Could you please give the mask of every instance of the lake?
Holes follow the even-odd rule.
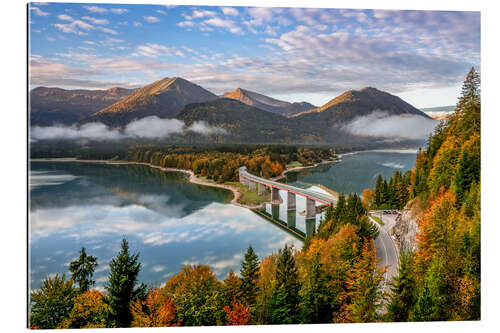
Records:
[[[341,162],[324,164],[314,168],[308,168],[290,172],[286,174],[286,183],[299,187],[307,188],[317,184],[323,185],[338,192],[347,193],[355,192],[361,194],[362,190],[366,188],[374,188],[379,173],[388,180],[395,170],[405,172],[412,169],[416,160],[416,150],[388,150],[386,151],[371,151],[347,154],[341,156]]]
[[[180,271],[182,265],[196,263],[210,265],[219,279],[224,279],[231,268],[238,273],[247,246],[252,245],[259,256],[263,257],[277,251],[287,243],[301,248],[302,242],[248,209],[228,204],[233,194],[227,190],[191,184],[184,173],[166,172],[140,165],[112,165],[70,162],[32,162],[31,167],[29,254],[30,280],[31,288],[38,288],[45,276],[68,272],[69,262],[76,258],[81,247],[86,247],[87,253],[97,257],[99,262],[94,278],[97,287],[102,288],[109,272],[109,260],[119,252],[122,237],[127,237],[132,252],[140,252],[139,259],[143,266],[138,278],[143,282],[154,285],[163,284],[171,276]]]
[[[69,263],[76,258],[81,247],[86,247],[87,253],[97,257],[99,262],[94,278],[99,289],[103,288],[109,272],[109,262],[120,250],[120,244],[123,237],[129,240],[131,251],[140,253],[139,261],[143,264],[138,280],[150,285],[161,285],[171,276],[179,271],[184,264],[208,264],[222,281],[231,269],[238,273],[247,247],[251,244],[261,258],[279,250],[287,243],[301,249],[302,241],[262,217],[247,209],[229,204],[233,194],[229,191],[190,183],[184,173],[166,172],[141,165],[111,165],[96,163],[64,162],[32,162],[30,173],[30,214],[29,247],[30,289],[38,288],[45,277],[68,271]],[[415,152],[364,152],[355,154],[344,155],[341,162],[324,165],[287,174],[287,182],[297,186],[322,191],[314,184],[321,184],[339,192],[360,192],[367,187],[373,187],[378,173],[388,178],[394,170],[406,171],[412,168],[416,157]],[[264,209],[267,213],[305,233],[319,224],[321,213],[312,221],[299,214],[290,214],[286,208],[286,192],[279,191],[284,203],[277,206],[267,204]],[[305,211],[305,198],[297,197],[297,212]]]

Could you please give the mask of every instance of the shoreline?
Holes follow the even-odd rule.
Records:
[[[190,175],[188,179],[190,183],[205,186],[220,188],[231,191],[233,194],[233,199],[229,202],[231,204],[245,208],[252,209],[256,209],[261,208],[263,204],[257,205],[247,205],[239,203],[238,200],[242,195],[238,188],[230,185],[223,184],[219,184],[205,181],[196,176],[193,171],[184,169],[172,168],[157,166],[149,163],[143,162],[121,161],[97,160],[88,160],[66,159],[61,158],[59,159],[44,158],[40,159],[32,159],[29,161],[38,162],[70,162],[93,163],[99,163],[113,165],[143,165],[166,172],[179,172]]]

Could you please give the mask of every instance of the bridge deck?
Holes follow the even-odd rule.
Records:
[[[308,190],[285,184],[273,181],[253,175],[247,172],[245,167],[240,167],[239,172],[240,176],[254,182],[263,184],[267,186],[274,187],[283,190],[291,192],[310,199],[329,205],[336,204],[337,198],[331,195],[318,192],[312,190]]]

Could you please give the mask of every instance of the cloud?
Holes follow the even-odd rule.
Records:
[[[33,11],[35,15],[40,16],[47,16],[50,14],[47,12],[45,12],[40,9],[41,8],[35,7],[30,7],[30,10]]]
[[[406,114],[400,115],[390,115],[387,112],[376,110],[365,116],[355,118],[355,119],[347,124],[342,126],[341,129],[352,134],[363,136],[388,138],[397,139],[425,140],[434,129],[438,122],[418,115],[410,115]]]
[[[93,13],[106,13],[108,10],[105,8],[97,6],[83,6],[85,9]]]
[[[161,10],[156,10],[156,12],[162,15],[166,15],[167,13],[165,11]]]
[[[209,17],[213,17],[217,15],[217,13],[213,11],[205,10],[194,10],[191,15],[189,15],[183,14],[183,18],[184,17],[188,20],[204,18]]]
[[[154,43],[146,43],[148,44],[138,46],[132,56],[144,56],[149,57],[168,56],[175,55],[183,57],[186,55],[181,51],[175,47],[169,47],[162,45]]]
[[[227,16],[238,16],[239,14],[238,10],[236,8],[230,7],[221,7],[222,12]]]
[[[156,23],[160,21],[157,17],[153,16],[143,16],[144,20],[150,23]]]
[[[112,13],[119,14],[123,14],[128,12],[128,10],[123,8],[106,8],[98,6],[83,6],[84,8],[90,12],[95,13],[102,14],[110,12]]]
[[[83,139],[101,141],[111,141],[115,140],[144,138],[149,139],[159,139],[166,138],[173,134],[180,134],[189,131],[204,135],[208,135],[216,133],[221,134],[227,133],[224,129],[211,126],[205,122],[199,121],[194,123],[190,126],[186,126],[185,123],[177,119],[162,119],[156,116],[149,116],[129,123],[123,130],[109,128],[105,125],[101,123],[89,123],[79,126],[56,126],[44,127],[34,126],[31,131],[31,139],[35,141],[42,140],[48,140],[63,139],[74,140]]]
[[[35,140],[73,139],[83,139],[106,140],[118,140],[121,136],[118,130],[112,130],[103,124],[99,123],[90,123],[83,125],[79,128],[75,126],[68,127],[64,126],[40,127],[34,126],[31,131],[31,138]]]
[[[110,22],[106,19],[99,19],[92,17],[87,16],[83,16],[82,19],[89,21],[94,24],[103,25],[105,25],[109,23]],[[60,18],[61,14],[59,17]]]
[[[212,18],[207,20],[203,21],[203,23],[209,25],[217,27],[225,28],[231,32],[231,33],[238,34],[243,34],[243,32],[241,28],[237,26],[235,22],[230,20],[226,20],[219,18]]]

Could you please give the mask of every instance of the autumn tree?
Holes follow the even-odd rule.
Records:
[[[96,290],[91,290],[80,294],[75,298],[73,307],[67,318],[60,324],[58,328],[104,328],[108,327],[108,318],[110,313],[110,309],[107,303],[107,296]]]
[[[250,323],[250,307],[244,305],[240,302],[235,299],[231,302],[231,306],[226,305],[223,309],[227,316],[227,324],[232,326],[237,325],[246,325]]]
[[[95,269],[98,264],[96,257],[87,255],[84,247],[82,247],[79,258],[71,262],[69,268],[73,279],[78,283],[80,292],[85,292],[96,283],[92,279],[93,274]]]
[[[146,287],[144,284],[138,285],[137,277],[141,269],[141,265],[138,261],[139,253],[133,254],[129,254],[129,247],[127,239],[122,239],[121,250],[117,257],[111,260],[109,277],[106,289],[109,295],[109,302],[111,314],[111,319],[117,327],[129,327],[132,319],[132,315],[130,310],[130,306],[136,299],[145,297]]]
[[[380,284],[383,280],[383,271],[376,268],[376,252],[372,241],[364,241],[361,256],[357,259],[352,268],[348,273],[347,282],[347,294],[345,298],[349,304],[346,307],[348,321],[355,322],[375,322],[378,318],[377,311],[383,296],[379,287]]]
[[[166,296],[170,298],[177,310],[177,316],[182,321],[182,325],[191,326],[201,326],[224,325],[226,316],[223,310],[223,286],[208,266],[200,265],[185,265],[180,272],[173,276],[167,281],[163,290]]]
[[[161,288],[150,288],[145,299],[144,300],[138,299],[131,306],[132,319],[131,323],[132,327],[157,327],[180,326],[181,321],[176,319],[176,308],[171,300],[164,292]]]
[[[49,277],[44,280],[42,285],[37,289],[32,291],[30,297],[30,326],[42,329],[54,329],[69,315],[73,308],[74,299],[78,292],[73,285],[73,279],[66,280],[65,274],[60,275],[56,274],[54,278]]]

